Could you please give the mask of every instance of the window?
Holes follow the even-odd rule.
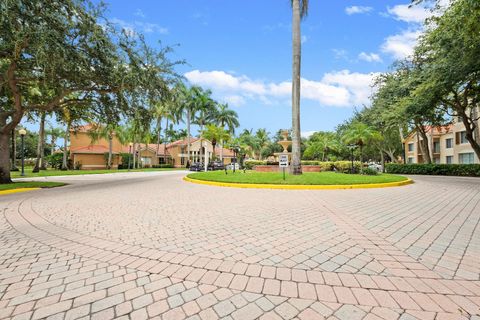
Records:
[[[408,152],[413,152],[414,150],[414,144],[413,143],[409,143],[408,146]]]
[[[185,157],[181,157],[181,164],[182,166],[185,165]]]
[[[453,138],[450,138],[446,139],[446,148],[452,148],[453,146]]]
[[[165,160],[163,156],[161,157],[159,157],[159,164],[165,164]]]
[[[462,164],[473,164],[474,162],[474,153],[472,152],[470,153],[460,153],[459,156],[459,163]]]
[[[415,162],[413,160],[415,159],[412,157],[408,157],[408,163],[411,164]]]
[[[433,145],[434,153],[440,153],[440,143],[439,141],[435,141]]]
[[[440,159],[441,158],[437,157],[435,158],[434,159],[434,163],[436,164],[440,164]]]
[[[460,131],[460,144],[464,144],[469,142],[468,141],[466,138],[466,131],[462,131],[461,133]]]
[[[453,162],[453,156],[446,156],[446,163],[448,164],[452,164]]]

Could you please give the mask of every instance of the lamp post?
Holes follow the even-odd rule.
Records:
[[[356,145],[354,144],[349,144],[348,147],[351,151],[351,172],[353,175],[354,171],[354,157],[353,152],[356,147]]]
[[[130,171],[130,167],[132,155],[132,149],[133,143],[130,142],[129,145],[129,151],[128,166],[128,171]]]
[[[22,149],[21,156],[21,176],[25,176],[24,169],[24,155],[25,151],[24,146],[24,137],[26,134],[27,133],[25,129],[21,129],[20,128],[19,133],[21,137],[21,151]]]

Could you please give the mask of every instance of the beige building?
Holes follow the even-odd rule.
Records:
[[[427,135],[430,154],[433,163],[442,164],[465,164],[480,163],[480,162],[469,142],[466,139],[465,135],[466,131],[462,122],[455,119],[450,125],[437,127],[428,127],[426,131]],[[421,149],[419,145],[423,139],[414,129],[404,141],[405,153],[405,159],[406,163],[424,163],[424,158]],[[477,135],[476,139],[480,139]]]
[[[188,161],[187,144],[187,139],[183,140],[179,140],[168,144],[137,144],[129,143],[123,146],[114,133],[112,141],[112,163],[115,170],[121,162],[121,154],[137,152],[138,158],[142,167],[149,167],[160,164],[171,164],[175,167],[186,167]],[[105,169],[107,164],[107,157],[109,150],[109,140],[102,138],[94,141],[89,133],[93,128],[93,125],[86,125],[71,130],[70,135],[70,159],[74,167],[85,169]],[[210,163],[213,158],[219,159],[222,154],[224,164],[230,164],[233,157],[233,152],[229,149],[221,148],[217,145],[214,150],[211,142],[204,139],[194,138],[190,138],[190,158],[192,162],[204,162],[205,151]]]

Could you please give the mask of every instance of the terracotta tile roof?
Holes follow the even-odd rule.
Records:
[[[453,131],[453,124],[447,124],[449,125],[439,126],[433,126],[427,125],[429,126],[424,126],[425,130],[427,134],[431,134],[432,127],[433,129],[433,134],[435,135],[439,135],[448,133]],[[404,140],[408,140],[410,138],[416,133],[416,129],[413,129]]]
[[[87,146],[79,147],[71,149],[70,148],[70,152],[73,154],[102,154],[107,153],[109,152],[109,148],[105,146],[101,145],[89,145]],[[113,150],[112,154],[118,154],[118,151],[114,150]]]
[[[167,149],[168,148],[178,145],[187,145],[188,143],[188,138],[182,140],[178,140],[167,145]],[[190,143],[193,143],[199,140],[199,138],[190,137]]]
[[[137,144],[137,149],[143,150],[147,149],[152,152],[155,153],[157,152],[157,144],[146,144],[140,143],[142,144]],[[161,156],[164,154],[165,146],[164,144],[160,144],[158,148],[158,155]],[[128,144],[122,147],[122,152],[124,153],[128,153],[132,151],[129,146]],[[170,155],[168,151],[168,146],[167,149],[167,153],[166,151],[167,156]]]

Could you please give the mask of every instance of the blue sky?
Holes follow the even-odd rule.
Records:
[[[191,82],[212,90],[214,98],[221,102],[226,102],[239,113],[241,128],[266,128],[271,132],[291,126],[291,9],[289,0],[179,0],[171,1],[135,0],[109,0],[106,16],[113,22],[124,28],[137,30],[145,34],[148,42],[153,46],[158,46],[159,39],[163,45],[176,46],[171,59],[185,59],[188,63],[176,69]],[[330,130],[350,116],[354,108],[369,104],[370,85],[375,73],[387,71],[393,61],[409,54],[421,29],[421,23],[430,12],[420,7],[408,8],[409,0],[348,0],[326,1],[310,0],[309,14],[302,24],[302,77],[301,128],[304,134],[319,130]]]

